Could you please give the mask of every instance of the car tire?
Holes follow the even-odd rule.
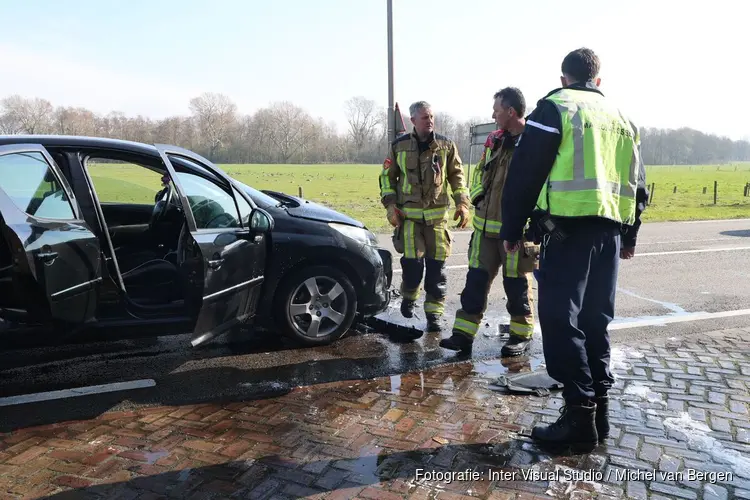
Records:
[[[277,293],[275,302],[277,325],[286,336],[304,345],[327,345],[342,337],[350,328],[356,315],[357,307],[357,296],[354,287],[346,274],[330,266],[311,266],[300,269],[284,279]],[[311,292],[318,290],[317,295]],[[314,323],[317,323],[317,331]]]

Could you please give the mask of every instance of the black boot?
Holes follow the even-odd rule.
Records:
[[[400,310],[403,317],[408,318],[412,318],[414,312],[416,301],[407,299],[402,299],[401,306]]]
[[[605,396],[594,397],[593,401],[597,406],[596,410],[595,423],[599,441],[601,442],[607,439],[610,433],[610,428],[608,418],[609,397],[605,395]]]
[[[508,340],[501,350],[501,356],[517,356],[522,354],[526,352],[530,345],[532,339],[518,336],[511,334]]]
[[[585,405],[566,405],[561,408],[561,415],[556,422],[546,426],[537,426],[532,429],[531,437],[542,445],[558,448],[565,448],[570,447],[574,453],[589,453],[596,447],[598,440],[597,431],[595,424],[596,405],[592,403]]]
[[[454,331],[451,337],[442,339],[438,345],[443,348],[455,351],[459,351],[463,354],[470,353],[473,345],[473,339],[472,339],[466,335]]]
[[[440,324],[441,316],[433,313],[426,313],[427,325],[427,331],[432,332],[437,332],[441,331],[441,322]]]

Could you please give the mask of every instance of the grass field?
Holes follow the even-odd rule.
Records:
[[[305,198],[331,207],[363,222],[375,232],[388,231],[384,210],[379,201],[378,176],[381,165],[220,165],[231,176],[257,189],[271,189],[295,195],[301,186]],[[750,181],[750,164],[736,164],[697,166],[655,166],[647,168],[647,183],[655,185],[653,201],[644,215],[644,221],[716,219],[750,217],[750,197],[743,197],[744,185]],[[94,182],[101,200],[106,201],[153,203],[153,198],[160,185],[160,177],[151,171],[131,165],[97,165],[92,167]],[[713,203],[714,180],[718,182],[717,205]]]

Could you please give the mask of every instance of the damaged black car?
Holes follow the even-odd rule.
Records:
[[[0,333],[4,339],[19,335],[51,334],[53,340],[72,337],[85,330],[101,340],[192,332],[191,344],[195,346],[242,325],[256,325],[279,332],[304,345],[328,344],[343,336],[358,317],[374,316],[388,307],[392,275],[391,255],[362,223],[318,204],[278,192],[260,191],[234,179],[204,157],[183,148],[100,138],[57,136],[0,136]]]

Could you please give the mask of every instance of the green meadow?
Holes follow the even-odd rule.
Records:
[[[384,210],[379,201],[378,175],[381,165],[288,165],[232,164],[219,166],[231,176],[257,189],[270,189],[298,196],[301,188],[304,198],[323,204],[362,221],[372,230],[378,232],[389,231]],[[647,183],[653,186],[653,199],[644,216],[645,222],[656,221],[716,219],[750,217],[750,197],[744,196],[745,185],[750,182],[750,163],[692,166],[652,166],[647,168]],[[160,187],[160,176],[146,169],[130,165],[98,164],[90,167],[98,195],[102,201],[119,202],[153,203],[154,194]],[[714,203],[714,181],[718,185],[716,205]]]

